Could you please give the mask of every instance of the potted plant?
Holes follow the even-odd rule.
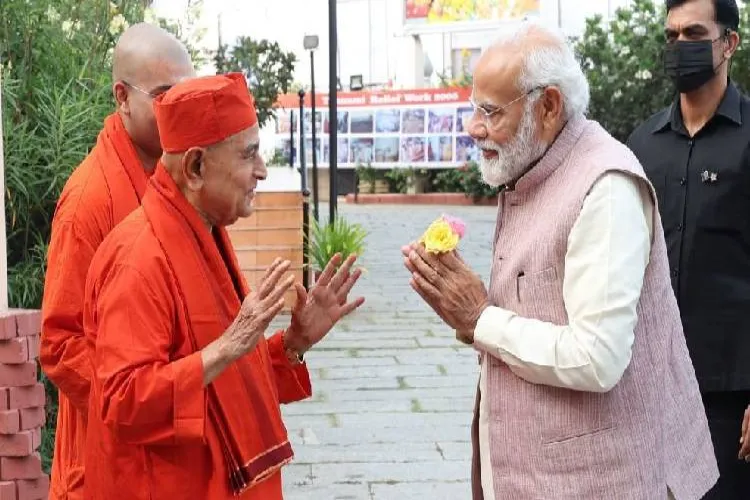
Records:
[[[364,250],[364,243],[368,232],[359,224],[350,222],[338,215],[332,224],[316,222],[313,218],[310,222],[310,236],[308,242],[310,265],[314,273],[314,278],[316,282],[320,274],[330,260],[336,253],[340,253],[342,257],[342,262],[351,255],[361,256]]]

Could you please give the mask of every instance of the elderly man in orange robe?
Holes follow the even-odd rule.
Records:
[[[188,52],[178,40],[160,28],[147,24],[138,24],[129,28],[118,41],[113,54],[113,91],[118,110],[107,117],[94,149],[66,182],[53,220],[42,309],[41,364],[46,375],[59,389],[59,402],[50,491],[51,500],[74,500],[83,498],[84,466],[84,451],[91,371],[83,331],[83,295],[87,270],[96,249],[112,228],[139,205],[149,176],[162,153],[152,105],[153,98],[181,80],[195,75]]]
[[[255,291],[248,290],[224,227],[251,213],[254,190],[267,173],[259,152],[259,129],[253,100],[242,74],[196,78],[176,85],[154,103],[164,155],[149,183],[141,207],[112,231],[95,255],[87,281],[84,321],[94,366],[86,457],[89,464],[85,498],[100,500],[197,499],[234,499],[273,500],[282,498],[281,468],[294,458],[279,406],[311,396],[311,386],[303,355],[342,318],[363,304],[363,297],[348,302],[348,295],[361,273],[352,269],[355,256],[342,263],[338,255],[331,260],[309,293],[296,282],[297,299],[289,327],[266,338],[264,333],[283,306],[283,293],[293,285],[293,277],[282,279],[291,263],[276,259]]]

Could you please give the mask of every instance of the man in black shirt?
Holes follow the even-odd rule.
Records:
[[[736,0],[667,0],[666,46],[663,66],[680,94],[672,105],[651,117],[634,131],[628,141],[655,188],[669,252],[673,288],[679,304],[686,337],[704,401],[721,477],[706,499],[750,499],[750,443],[740,441],[743,417],[750,401],[750,101],[728,80],[730,61],[740,42],[738,34],[739,14]]]

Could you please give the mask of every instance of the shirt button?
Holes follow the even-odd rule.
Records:
[[[683,224],[679,224],[678,227],[678,231],[682,231],[684,227]]]
[[[684,186],[686,183],[686,178],[682,177],[684,178],[679,179],[681,180],[679,181],[681,186]]]
[[[677,277],[678,275],[678,271],[677,269],[673,269],[671,274],[672,274],[673,277]]]

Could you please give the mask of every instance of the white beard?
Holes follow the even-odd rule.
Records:
[[[490,186],[497,187],[511,183],[517,180],[527,171],[528,167],[540,158],[547,149],[547,144],[534,140],[535,126],[533,114],[533,101],[529,101],[524,108],[524,112],[515,137],[504,145],[500,145],[493,141],[486,139],[477,141],[477,146],[481,149],[496,151],[497,156],[489,159],[480,154],[480,168],[484,182]]]

